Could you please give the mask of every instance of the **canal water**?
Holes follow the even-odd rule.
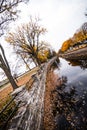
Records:
[[[67,61],[64,59],[60,58],[60,61],[58,65],[58,68],[54,70],[54,73],[58,75],[58,80],[60,83],[61,84],[57,85],[56,90],[54,92],[56,96],[54,96],[55,98],[53,99],[54,101],[53,111],[55,119],[56,125],[56,126],[55,130],[59,129],[60,130],[69,130],[67,129],[74,130],[87,130],[87,62],[86,60],[74,61]]]
[[[83,62],[77,61],[67,61],[63,59],[60,58],[60,67],[58,71],[59,75],[62,76],[66,77],[67,79],[67,86],[72,85],[70,86],[74,86],[78,92],[83,92],[83,90],[87,90],[87,61],[84,61],[84,65]]]

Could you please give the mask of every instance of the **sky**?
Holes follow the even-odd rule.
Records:
[[[39,17],[41,20],[40,24],[47,29],[47,32],[45,36],[44,35],[44,40],[49,43],[50,43],[53,48],[56,51],[58,51],[62,45],[63,42],[73,36],[73,35],[78,28],[80,28],[83,23],[87,21],[87,19],[84,15],[87,9],[87,0],[30,0],[28,4],[27,5],[23,4],[20,5],[19,8],[21,11],[19,19],[15,22],[13,26],[15,26],[15,27],[21,24],[22,23],[27,23],[29,21],[30,15],[33,17]],[[14,63],[15,55],[9,53],[13,51],[12,50],[11,47],[7,44],[5,43],[4,47],[6,56],[9,62],[11,59],[11,63]],[[12,28],[12,24],[10,27]],[[3,41],[2,43],[4,43]]]
[[[30,15],[33,17],[39,17],[41,19],[41,23],[47,30],[47,32],[45,36],[44,35],[44,40],[50,43],[55,50],[58,51],[62,45],[63,42],[73,36],[73,35],[78,28],[80,28],[83,23],[87,21],[87,19],[84,14],[85,14],[87,7],[87,0],[42,0],[30,0],[30,2],[26,5],[21,5],[20,8],[22,11],[21,16],[21,20],[20,18],[19,23],[22,22],[28,22],[29,18],[29,14]]]

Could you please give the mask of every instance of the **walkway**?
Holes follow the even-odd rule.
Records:
[[[85,48],[81,48],[81,49],[68,52],[67,52],[63,54],[59,54],[59,56],[64,58],[68,60],[76,60],[87,59],[87,47]]]

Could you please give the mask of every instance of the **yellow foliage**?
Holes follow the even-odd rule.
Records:
[[[47,50],[42,51],[44,52],[39,52],[38,54],[38,58],[40,61],[42,63],[47,61],[49,55],[49,51]]]
[[[77,32],[73,35],[73,37],[67,40],[63,43],[60,51],[64,52],[68,50],[71,45],[72,47],[75,43],[75,45],[79,43],[77,42],[81,42],[87,39],[87,33],[85,33],[81,30]]]
[[[75,43],[80,42],[86,39],[87,38],[86,34],[85,36],[84,33],[82,31],[78,31],[80,32],[74,34],[73,39],[74,37],[74,41]]]
[[[62,46],[61,49],[62,52],[67,51],[67,49],[71,46],[69,45],[73,42],[71,41],[73,40],[69,39],[65,41]]]

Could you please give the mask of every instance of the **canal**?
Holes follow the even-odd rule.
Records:
[[[56,89],[54,90],[52,95],[53,99],[53,113],[55,120],[55,125],[56,123],[55,130],[69,130],[67,129],[74,130],[87,130],[87,60],[71,61],[67,61],[64,59],[60,58],[59,63],[56,65],[59,67],[55,68],[54,72],[58,77],[57,81],[58,79],[59,84],[56,85]]]
[[[38,70],[37,74],[32,77],[34,81],[32,85],[31,89],[29,89],[24,86],[23,86],[19,88],[12,94],[15,95],[17,91],[18,94],[15,100],[16,102],[21,101],[21,103],[17,113],[16,114],[9,123],[8,126],[8,130],[59,130],[87,130],[87,62],[86,60],[72,61],[65,61],[67,60],[61,58],[57,59],[55,57],[47,63],[43,65],[39,71]]]

